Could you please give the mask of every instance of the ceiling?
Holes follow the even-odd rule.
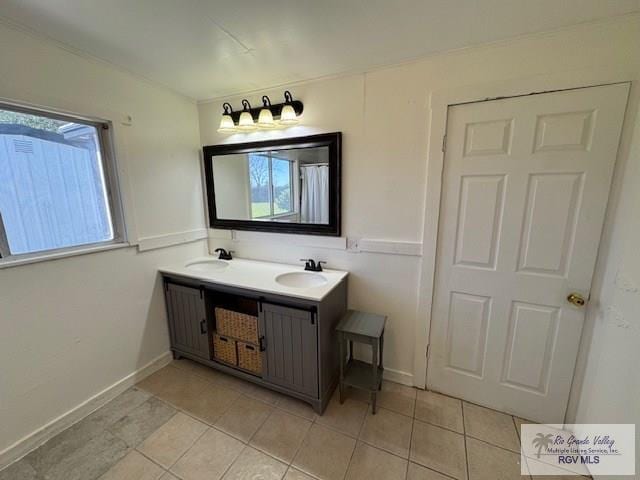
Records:
[[[640,11],[640,0],[106,0],[1,0],[0,16],[67,45],[117,65],[195,99],[202,100],[303,80],[341,73],[360,71],[444,51],[604,18]]]

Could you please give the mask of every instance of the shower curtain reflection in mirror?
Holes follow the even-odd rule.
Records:
[[[301,206],[300,211],[302,223],[313,223],[326,224],[329,220],[329,200],[328,196],[329,176],[329,170],[328,165],[303,165],[300,167],[301,185]]]
[[[330,216],[329,194],[330,190],[329,155],[328,146],[299,149],[266,150],[254,152],[219,155],[212,158],[213,174],[216,198],[216,212],[219,219],[244,220],[275,223],[293,223],[323,225],[329,224]]]

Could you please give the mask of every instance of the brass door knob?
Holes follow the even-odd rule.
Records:
[[[585,301],[584,297],[578,293],[572,293],[568,295],[567,300],[574,305],[580,307],[584,306],[586,302]]]

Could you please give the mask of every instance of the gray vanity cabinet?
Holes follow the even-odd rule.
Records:
[[[297,392],[318,397],[318,328],[315,311],[292,308],[266,303],[261,303],[259,319],[263,345],[263,379],[269,382]]]
[[[171,345],[177,349],[205,359],[210,358],[205,302],[202,289],[189,287],[166,282],[166,293],[167,313],[169,322]]]
[[[165,296],[170,333],[171,347],[175,358],[185,357],[243,379],[310,403],[319,414],[323,412],[338,381],[339,361],[338,352],[336,348],[335,327],[347,310],[347,284],[345,278],[319,301],[291,297],[207,282],[174,274],[164,274]],[[215,357],[215,335],[220,336],[216,308],[222,308],[258,318],[258,346],[250,342],[245,344],[261,350],[261,373],[242,368],[239,359],[236,365]],[[239,346],[244,341],[226,332],[225,337],[236,342],[236,353],[239,358]]]

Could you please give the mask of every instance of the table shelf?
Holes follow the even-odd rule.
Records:
[[[370,392],[376,391],[380,388],[382,377],[383,368],[378,366],[375,377],[374,379],[372,364],[357,360],[350,360],[345,367],[343,383],[346,385]]]
[[[340,379],[339,383],[340,395],[340,403],[344,402],[344,386],[349,386],[370,392],[372,399],[372,413],[376,414],[376,403],[377,393],[381,386],[383,370],[384,332],[386,321],[386,316],[353,310],[349,310],[341,320],[336,327],[340,356]],[[371,345],[372,359],[371,363],[353,359],[353,342]],[[348,341],[349,347],[349,360],[346,361],[345,345]]]

